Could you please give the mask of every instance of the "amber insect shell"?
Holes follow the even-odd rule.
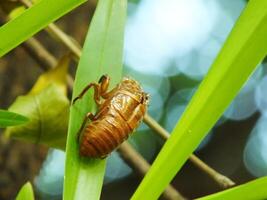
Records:
[[[108,92],[108,88],[110,80],[109,76],[103,74],[98,83],[91,83],[86,86],[80,94],[73,100],[73,104],[85,94],[92,86],[94,90],[94,99],[98,107],[98,110],[95,114],[91,113],[87,113],[78,134],[79,138],[79,151],[81,156],[96,158],[104,158],[120,145],[124,141],[125,141],[142,120],[146,112],[149,98],[148,94],[144,92],[139,83],[133,79],[128,77],[123,78],[121,82],[116,87]]]

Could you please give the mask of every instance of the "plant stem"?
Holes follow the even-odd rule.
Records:
[[[38,40],[33,37],[22,43],[22,45],[31,57],[35,59],[37,63],[41,66],[43,70],[47,70],[51,68],[53,67],[51,66],[56,66],[57,62],[57,60],[53,55],[48,52]]]
[[[150,164],[133,148],[126,140],[118,149],[118,151],[125,162],[133,169],[142,177],[147,173],[150,167]],[[169,184],[166,188],[162,195],[165,199],[174,200],[183,200],[185,199],[173,186]]]
[[[35,59],[38,64],[45,70],[51,69],[56,66],[57,62],[58,62],[56,58],[49,52],[46,49],[38,40],[33,37],[22,43],[22,45],[30,56]],[[72,90],[73,84],[73,78],[72,78],[69,73],[67,76],[67,80],[68,88]]]
[[[232,180],[218,172],[209,166],[204,162],[196,156],[193,153],[189,158],[190,161],[196,166],[212,178],[217,183],[223,188],[228,188],[234,186],[235,184]],[[146,114],[143,121],[152,129],[162,138],[165,140],[167,140],[170,136],[170,134],[159,124],[148,114]]]
[[[218,172],[209,166],[204,162],[197,157],[193,153],[189,158],[190,161],[194,164],[200,168],[204,171],[215,181],[223,188],[226,189],[235,186],[235,182],[234,182],[229,178]]]
[[[47,30],[49,32],[62,42],[67,48],[71,50],[71,51],[75,57],[76,61],[78,61],[81,55],[81,48],[79,44],[70,36],[68,35],[59,28],[59,27],[52,23],[53,24],[48,25]]]
[[[81,55],[81,48],[79,44],[72,37],[68,35],[57,26],[53,23],[50,23],[45,30],[54,37],[56,38],[69,49],[71,50],[71,51],[74,55],[77,60],[78,60]],[[32,5],[31,1],[29,0],[20,0],[20,1],[23,5],[27,7],[31,7]]]

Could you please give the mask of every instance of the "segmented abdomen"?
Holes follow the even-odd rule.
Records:
[[[129,134],[133,130],[129,126],[127,122],[122,119],[120,115],[113,116],[109,115],[101,119],[92,122],[86,126],[81,136],[80,153],[82,156],[86,156],[95,158],[104,157],[110,153],[119,146],[122,142],[128,138]]]

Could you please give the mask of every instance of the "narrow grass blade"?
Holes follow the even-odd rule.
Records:
[[[5,110],[0,109],[0,128],[4,128],[5,127],[19,125],[27,122],[28,121],[30,120],[26,117],[16,113],[7,111]]]
[[[216,122],[254,70],[259,62],[263,59],[267,52],[267,0],[251,0],[241,15],[223,47],[216,59],[207,75],[196,92],[178,123],[174,129],[170,138],[166,143],[158,156],[152,165],[151,169],[145,177],[132,198],[133,200],[146,199],[157,199],[167,185],[179,170],[193,151]]]
[[[30,8],[26,10],[19,16],[11,20],[0,28],[0,57],[2,56],[15,47],[39,31],[53,21],[57,19],[77,6],[86,1],[87,0],[40,0]]]
[[[18,194],[16,198],[16,200],[34,200],[34,195],[31,183],[29,182],[27,182],[21,189]]]
[[[122,62],[123,42],[124,30],[127,6],[127,0],[99,0],[96,11],[92,20],[88,34],[86,39],[76,75],[73,92],[73,98],[75,98],[89,82],[97,82],[103,74],[108,74],[111,78],[112,83],[111,87],[120,81],[122,73]],[[105,159],[98,159],[80,158],[78,151],[79,145],[77,142],[77,137],[78,131],[87,112],[95,112],[95,106],[92,93],[94,92],[90,91],[84,97],[75,103],[71,108],[70,114],[69,129],[67,141],[65,176],[64,189],[64,200],[99,199],[105,170]]]
[[[250,200],[254,200],[267,199],[267,177],[262,177],[264,178],[259,178],[253,181],[240,185],[236,187],[219,192],[211,195],[205,196],[201,198],[198,198],[198,200],[231,200],[235,199]]]

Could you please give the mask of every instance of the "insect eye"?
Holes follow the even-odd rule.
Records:
[[[147,95],[143,95],[141,99],[141,103],[144,103],[148,101],[149,97],[149,95],[145,94]]]

